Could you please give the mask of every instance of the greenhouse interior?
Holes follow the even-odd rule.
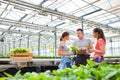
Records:
[[[0,80],[120,80],[120,23],[120,0],[0,0],[0,57]],[[86,49],[84,50],[92,51],[88,54],[90,59],[83,59],[83,62],[86,61],[88,62],[84,65],[80,63],[78,67],[76,64],[78,56],[84,53],[79,54],[79,53],[75,51],[75,54],[71,55],[59,55],[59,51],[61,48],[61,54],[64,53],[64,46],[68,45],[70,51],[75,41],[78,40],[78,29],[82,29],[83,33],[84,39],[89,39],[94,47],[90,50]],[[99,38],[96,39],[93,34],[96,28],[102,30],[106,39],[106,43],[101,43],[98,50],[96,48]],[[61,36],[63,42],[64,36],[63,38],[61,34],[68,31],[69,35],[69,40],[66,41],[65,45],[61,47],[60,44],[60,40]],[[104,56],[98,56],[104,59],[102,62],[94,62],[94,54],[100,54],[105,50]],[[66,63],[62,64],[63,58],[68,59],[74,63],[71,65]],[[60,64],[67,66],[63,68],[59,67]],[[99,37],[99,32],[95,32],[96,33]],[[76,45],[83,45],[82,43]]]

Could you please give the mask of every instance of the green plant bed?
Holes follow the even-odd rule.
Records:
[[[33,58],[62,58],[59,56],[33,56]]]
[[[120,58],[120,56],[106,56],[103,58]]]
[[[61,56],[33,56],[33,58],[61,58]],[[120,56],[106,56],[103,58],[120,58]],[[10,58],[10,56],[0,56],[0,58]],[[71,58],[73,58],[72,56]],[[91,58],[93,58],[92,56]]]
[[[100,64],[97,63],[92,61],[88,60],[88,65],[86,66],[81,65],[80,67],[74,66],[71,68],[67,68],[63,69],[53,70],[52,72],[50,71],[49,70],[43,73],[41,73],[31,72],[33,73],[27,72],[23,75],[20,74],[20,71],[14,76],[9,75],[11,74],[3,73],[8,76],[8,80],[120,80],[120,76],[119,78],[120,72],[120,64],[113,65],[105,63],[106,62],[103,62]],[[1,79],[0,80],[5,80],[7,79],[3,78]]]
[[[10,56],[0,56],[0,58],[10,58]]]
[[[104,56],[104,58],[120,58],[120,56]],[[92,56],[91,58],[93,58]]]

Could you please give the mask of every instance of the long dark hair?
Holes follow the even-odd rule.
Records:
[[[106,41],[103,30],[99,28],[95,28],[92,30],[96,33],[97,31],[98,35],[98,38],[96,39],[102,38],[105,42],[106,44]]]
[[[65,31],[66,32],[63,32],[60,38],[60,40],[61,42],[63,37],[64,39],[64,37],[69,35],[69,32]]]

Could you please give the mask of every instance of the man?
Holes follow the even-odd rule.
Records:
[[[93,47],[93,45],[91,41],[89,40],[91,39],[85,39],[84,37],[84,33],[82,29],[77,29],[76,32],[77,32],[77,36],[79,39],[74,42],[73,45],[79,47],[81,49],[85,49],[83,53],[78,53],[83,50],[78,51],[77,54],[76,58],[75,59],[75,63],[78,67],[80,64],[85,65],[87,64],[87,59],[91,59],[90,58],[89,52],[90,53],[86,48],[89,46],[90,49],[94,48]]]

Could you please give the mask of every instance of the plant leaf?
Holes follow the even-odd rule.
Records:
[[[14,78],[13,77],[12,75],[5,72],[4,73],[5,75],[10,78]]]

